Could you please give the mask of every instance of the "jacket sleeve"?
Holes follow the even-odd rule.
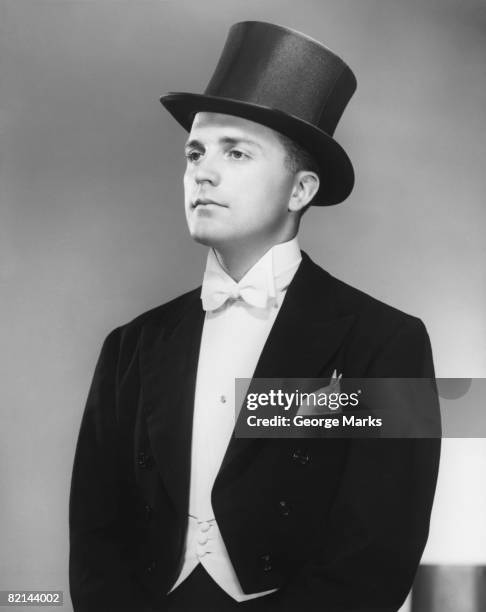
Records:
[[[330,514],[325,520],[322,542],[313,558],[304,565],[294,579],[279,591],[276,610],[319,610],[323,612],[396,612],[403,603],[411,587],[428,535],[430,517],[437,478],[440,452],[440,438],[368,439],[350,439],[347,463],[338,494]],[[368,378],[389,377],[431,378],[435,385],[433,361],[429,338],[421,321],[413,319],[401,326],[374,358],[366,374]],[[428,408],[440,420],[437,394],[432,394],[434,398]]]
[[[70,591],[74,612],[86,612],[96,610],[143,610],[144,606],[141,595],[129,569],[126,541],[130,527],[125,519],[124,506],[127,502],[122,475],[119,468],[116,405],[116,374],[120,340],[120,328],[110,332],[104,343],[95,370],[83,415],[76,448],[72,475],[69,508],[70,549],[69,568]]]

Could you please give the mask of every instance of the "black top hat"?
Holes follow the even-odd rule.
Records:
[[[159,98],[162,104],[186,130],[190,131],[194,115],[202,110],[239,116],[265,125],[287,136],[304,148],[314,157],[320,169],[320,188],[311,203],[315,205],[330,205],[340,203],[348,197],[354,185],[354,174],[352,164],[344,150],[332,137],[336,126],[348,102],[356,88],[356,78],[346,63],[324,45],[301,33],[275,24],[255,21],[235,23],[230,29],[217,66],[204,94],[173,92]]]

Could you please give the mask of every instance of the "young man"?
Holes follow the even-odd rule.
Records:
[[[439,439],[244,439],[233,436],[235,378],[330,378],[335,370],[345,377],[434,378],[430,343],[422,322],[378,301],[330,276],[298,248],[297,234],[301,217],[308,205],[328,205],[343,202],[353,187],[352,163],[331,135],[356,85],[353,73],[340,58],[316,41],[291,30],[262,22],[244,22],[233,25],[218,65],[204,95],[171,93],[160,101],[190,133],[185,147],[187,165],[184,177],[185,211],[190,235],[210,248],[202,286],[142,315],[110,333],[103,346],[85,408],[74,463],[70,505],[71,552],[70,583],[74,610],[328,610],[334,612],[397,611],[408,593],[426,541],[437,473],[440,443]]]

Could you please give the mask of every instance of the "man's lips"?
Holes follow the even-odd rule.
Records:
[[[213,205],[223,207],[227,207],[227,205],[218,202],[207,198],[197,198],[192,204],[192,208],[194,209],[198,207],[199,206],[204,206]]]

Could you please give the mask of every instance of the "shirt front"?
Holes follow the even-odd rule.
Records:
[[[183,568],[171,591],[178,587],[200,562],[219,587],[237,601],[243,601],[273,592],[277,589],[251,594],[244,594],[230,560],[213,512],[211,501],[211,491],[232,434],[235,422],[235,378],[251,379],[263,348],[282,304],[288,287],[301,261],[301,255],[296,236],[291,240],[274,246],[249,270],[237,285],[251,285],[253,280],[265,278],[269,298],[265,307],[252,306],[241,299],[229,299],[220,307],[206,312],[202,333],[196,381],[192,437],[189,512]],[[212,248],[208,254],[203,287],[210,276],[219,275],[229,283],[235,285],[220,264]]]

